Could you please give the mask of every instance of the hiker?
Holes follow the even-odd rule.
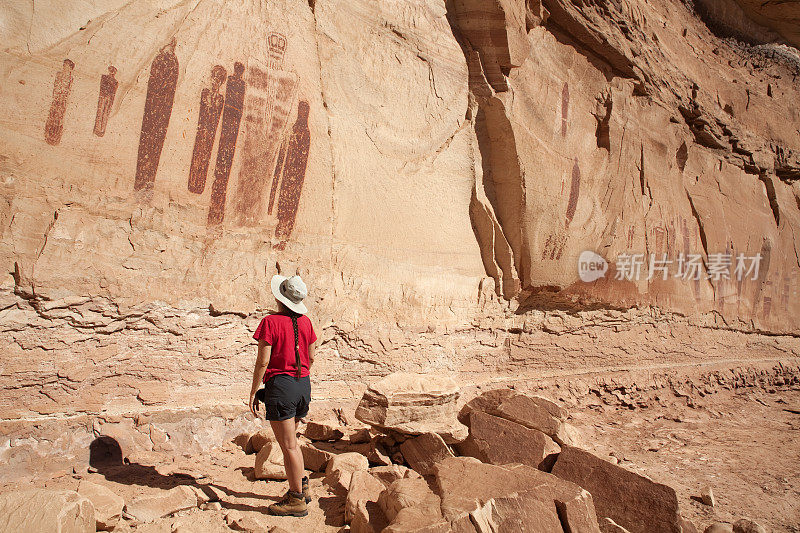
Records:
[[[271,281],[271,290],[278,304],[278,312],[263,318],[252,337],[259,342],[249,401],[250,410],[258,417],[259,402],[264,402],[265,416],[269,421],[283,454],[289,489],[281,501],[269,506],[269,513],[280,516],[304,516],[308,515],[307,504],[311,501],[308,485],[308,478],[304,474],[303,458],[296,436],[298,423],[307,415],[311,398],[310,371],[314,358],[316,336],[303,301],[307,296],[307,287],[299,275],[289,276],[274,275]],[[263,381],[264,389],[257,390]]]

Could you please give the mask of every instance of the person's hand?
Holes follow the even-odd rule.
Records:
[[[258,403],[256,400],[255,396],[255,392],[250,393],[249,405],[250,411],[257,417],[259,416],[257,410],[258,412]]]

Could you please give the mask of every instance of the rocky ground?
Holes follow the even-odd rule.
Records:
[[[651,393],[626,385],[593,387],[587,395],[575,396],[567,388],[549,391],[555,402],[569,409],[566,421],[551,432],[556,440],[574,443],[605,460],[676,490],[680,515],[702,531],[714,523],[732,524],[746,516],[773,532],[800,532],[800,447],[796,432],[800,429],[800,389],[795,381],[772,378],[743,385],[723,384],[716,387],[674,386]],[[269,430],[258,432],[259,437],[244,435],[203,453],[158,452],[138,453],[121,464],[121,452],[114,441],[94,442],[92,466],[57,475],[43,475],[25,481],[0,483],[0,494],[31,487],[77,491],[93,500],[98,519],[104,512],[113,531],[172,532],[282,531],[369,531],[355,526],[352,513],[345,510],[349,489],[354,494],[353,470],[369,467],[373,479],[420,478],[405,467],[377,467],[381,463],[404,462],[423,473],[434,491],[447,482],[447,473],[429,465],[445,457],[436,457],[437,442],[422,447],[430,457],[414,458],[409,447],[395,447],[373,427],[368,436],[365,425],[355,418],[356,403],[318,402],[310,418],[327,421],[327,425],[300,427],[307,467],[324,471],[311,473],[310,487],[313,498],[307,518],[283,518],[268,516],[266,507],[280,498],[286,489],[285,481],[256,478],[279,475]],[[518,437],[513,432],[499,434],[489,450],[482,447],[474,413],[468,440],[450,447],[458,454],[478,456],[486,463],[502,464],[510,452],[504,442]],[[550,442],[541,449],[532,444],[522,457],[546,456],[555,443],[535,430],[524,430]],[[426,429],[447,437],[458,425],[437,426],[441,413],[425,421]],[[481,405],[478,409],[510,419],[531,417],[529,408],[522,414]],[[365,464],[330,468],[331,457],[343,458],[348,451]],[[613,531],[601,520],[602,497],[592,489],[602,532]],[[370,419],[370,402],[365,397],[358,410],[360,419]],[[483,414],[495,421],[494,431],[516,424]],[[494,502],[495,532],[505,530]],[[515,395],[527,386],[513,383],[504,394]],[[441,508],[446,509],[454,501],[444,494]],[[710,487],[715,504],[703,503]],[[433,392],[443,398],[449,392],[441,388]],[[566,435],[562,429],[569,425],[577,430]],[[383,499],[390,490],[378,484]],[[390,531],[415,531],[395,525]],[[397,440],[402,440],[395,431],[383,429]],[[485,506],[474,513],[493,512]],[[375,522],[373,509],[368,509],[371,522]]]

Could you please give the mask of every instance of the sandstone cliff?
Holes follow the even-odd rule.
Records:
[[[326,350],[318,373],[328,397],[357,396],[363,389],[363,377],[399,368],[518,372],[586,365],[644,364],[717,357],[716,347],[695,351],[692,342],[739,348],[759,356],[772,350],[795,356],[800,315],[800,122],[797,35],[782,13],[725,2],[516,0],[299,1],[137,0],[84,3],[71,9],[54,0],[0,8],[6,37],[2,53],[0,259],[9,271],[0,297],[2,418],[232,402],[243,395],[253,356],[248,333],[272,302],[267,282],[276,264],[305,267]],[[615,257],[624,254],[698,255],[700,279],[648,277],[616,279]],[[760,268],[739,280],[706,276],[717,255],[760,257]],[[606,277],[589,284],[578,279],[577,258],[589,249],[612,261]],[[677,342],[666,340],[659,324],[679,324],[690,333]],[[596,353],[574,359],[589,337]],[[580,336],[551,339],[547,334],[577,332]]]

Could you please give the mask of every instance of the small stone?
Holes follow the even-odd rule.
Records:
[[[247,446],[250,438],[250,434],[244,433],[236,436],[232,441],[235,445],[243,450],[243,451],[247,452]]]
[[[304,433],[306,437],[313,441],[336,441],[341,439],[345,434],[338,428],[328,424],[313,422],[308,422]]]
[[[269,442],[276,442],[276,438],[271,430],[272,429],[262,429],[249,437],[245,450],[246,454],[257,453]]]
[[[213,502],[209,502],[205,504],[204,504],[203,508],[204,510],[215,511],[219,511],[222,509],[222,505],[219,501],[215,501]]]
[[[766,529],[758,523],[746,518],[742,518],[734,523],[732,529],[734,533],[766,533]]]
[[[715,500],[711,486],[705,486],[701,491],[701,499],[704,504],[713,507],[715,506]]]
[[[267,479],[282,480],[286,479],[286,474],[283,462],[283,455],[281,450],[277,443],[269,441],[263,446],[256,456],[255,461],[255,468],[254,472],[256,479]]]

